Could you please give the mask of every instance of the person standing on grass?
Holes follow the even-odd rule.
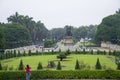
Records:
[[[26,80],[30,80],[30,71],[31,67],[30,69],[29,65],[26,65],[26,69],[25,67],[26,73]]]

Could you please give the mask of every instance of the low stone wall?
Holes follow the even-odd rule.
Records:
[[[101,43],[101,47],[108,48],[114,50],[120,50],[120,45],[113,44]]]

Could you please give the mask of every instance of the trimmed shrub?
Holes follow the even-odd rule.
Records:
[[[23,61],[21,60],[19,65],[18,70],[24,70],[24,68]]]
[[[102,69],[102,67],[100,63],[99,59],[98,57],[95,67],[97,69]]]
[[[76,61],[75,70],[81,69],[80,68],[79,61],[77,59]]]
[[[43,69],[42,65],[39,61],[38,65],[37,70]]]
[[[56,67],[56,66],[54,62],[55,61],[49,61],[47,66],[48,68],[52,68]]]
[[[60,54],[56,57],[60,59],[61,62],[65,57],[66,59],[66,57],[65,53],[58,53]]]
[[[61,70],[62,69],[60,61],[59,61],[57,66],[57,70]]]

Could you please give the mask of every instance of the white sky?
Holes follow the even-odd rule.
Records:
[[[7,17],[14,14],[16,12],[17,12],[22,15],[27,15],[31,17],[36,21],[41,20],[41,22],[43,22],[48,29],[54,28],[63,27],[66,25],[71,25],[75,27],[78,27],[82,25],[99,24],[102,20],[103,18],[107,16],[115,13],[120,7],[120,0],[0,0],[0,22],[7,22]]]

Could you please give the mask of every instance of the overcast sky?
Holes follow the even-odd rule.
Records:
[[[75,27],[78,27],[82,25],[99,24],[100,24],[103,18],[109,15],[111,15],[115,13],[120,7],[120,0],[0,0],[0,22],[7,22],[7,17],[14,14],[16,12],[23,15],[27,15],[31,17],[36,21],[40,21],[45,24],[45,26],[49,29],[53,28],[64,27],[66,25],[71,25]]]

